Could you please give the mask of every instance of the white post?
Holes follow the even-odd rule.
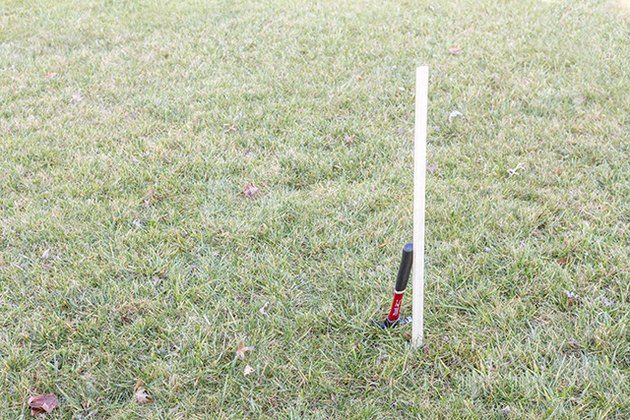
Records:
[[[414,190],[413,213],[413,258],[412,281],[412,335],[411,344],[414,349],[422,346],[424,341],[423,327],[424,323],[424,257],[425,215],[425,186],[426,164],[427,117],[428,99],[428,66],[421,66],[416,69],[415,127],[414,144]]]

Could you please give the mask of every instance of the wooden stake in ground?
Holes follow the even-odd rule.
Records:
[[[416,69],[415,129],[414,142],[414,193],[413,216],[413,242],[412,287],[412,335],[411,344],[414,349],[423,346],[424,336],[424,257],[425,215],[425,191],[427,120],[428,94],[428,66],[421,66]]]

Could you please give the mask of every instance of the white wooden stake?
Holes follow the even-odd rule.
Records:
[[[427,118],[428,98],[428,66],[421,66],[416,69],[415,129],[414,142],[414,191],[413,214],[413,258],[412,281],[412,335],[411,344],[414,349],[422,346],[424,341],[424,247],[425,225],[425,187],[426,165]]]

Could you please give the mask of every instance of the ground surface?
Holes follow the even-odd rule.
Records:
[[[343,417],[394,416],[628,417],[630,348],[628,337],[629,168],[628,164],[629,60],[627,8],[616,2],[495,1],[419,2],[379,1],[350,2],[167,2],[1,2],[0,13],[0,411],[5,419],[28,415],[28,396],[53,391],[59,398],[58,417],[126,417],[281,416]],[[428,201],[426,350],[412,353],[407,344],[410,328],[380,333],[368,323],[385,316],[402,244],[411,237],[413,89],[414,67],[431,65]],[[141,406],[134,401],[134,385],[140,379],[155,402]],[[256,348],[234,359],[240,341]],[[252,200],[242,193],[249,182],[259,189]],[[464,114],[449,121],[452,110]]]

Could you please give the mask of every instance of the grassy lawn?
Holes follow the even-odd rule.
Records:
[[[459,417],[630,417],[629,249],[630,9],[620,1],[481,1],[425,2],[405,1],[309,2],[171,1],[2,1],[0,13],[0,417],[29,416],[28,396],[53,391],[60,400],[51,417],[99,418],[302,417],[326,418]],[[369,323],[386,315],[402,245],[411,238],[414,69],[422,63],[431,67],[427,195],[426,349],[415,352],[408,347],[410,326],[382,333]],[[137,405],[133,385],[140,379],[154,402]],[[235,357],[240,342],[255,349]],[[250,183],[258,189],[251,199],[242,192]]]

